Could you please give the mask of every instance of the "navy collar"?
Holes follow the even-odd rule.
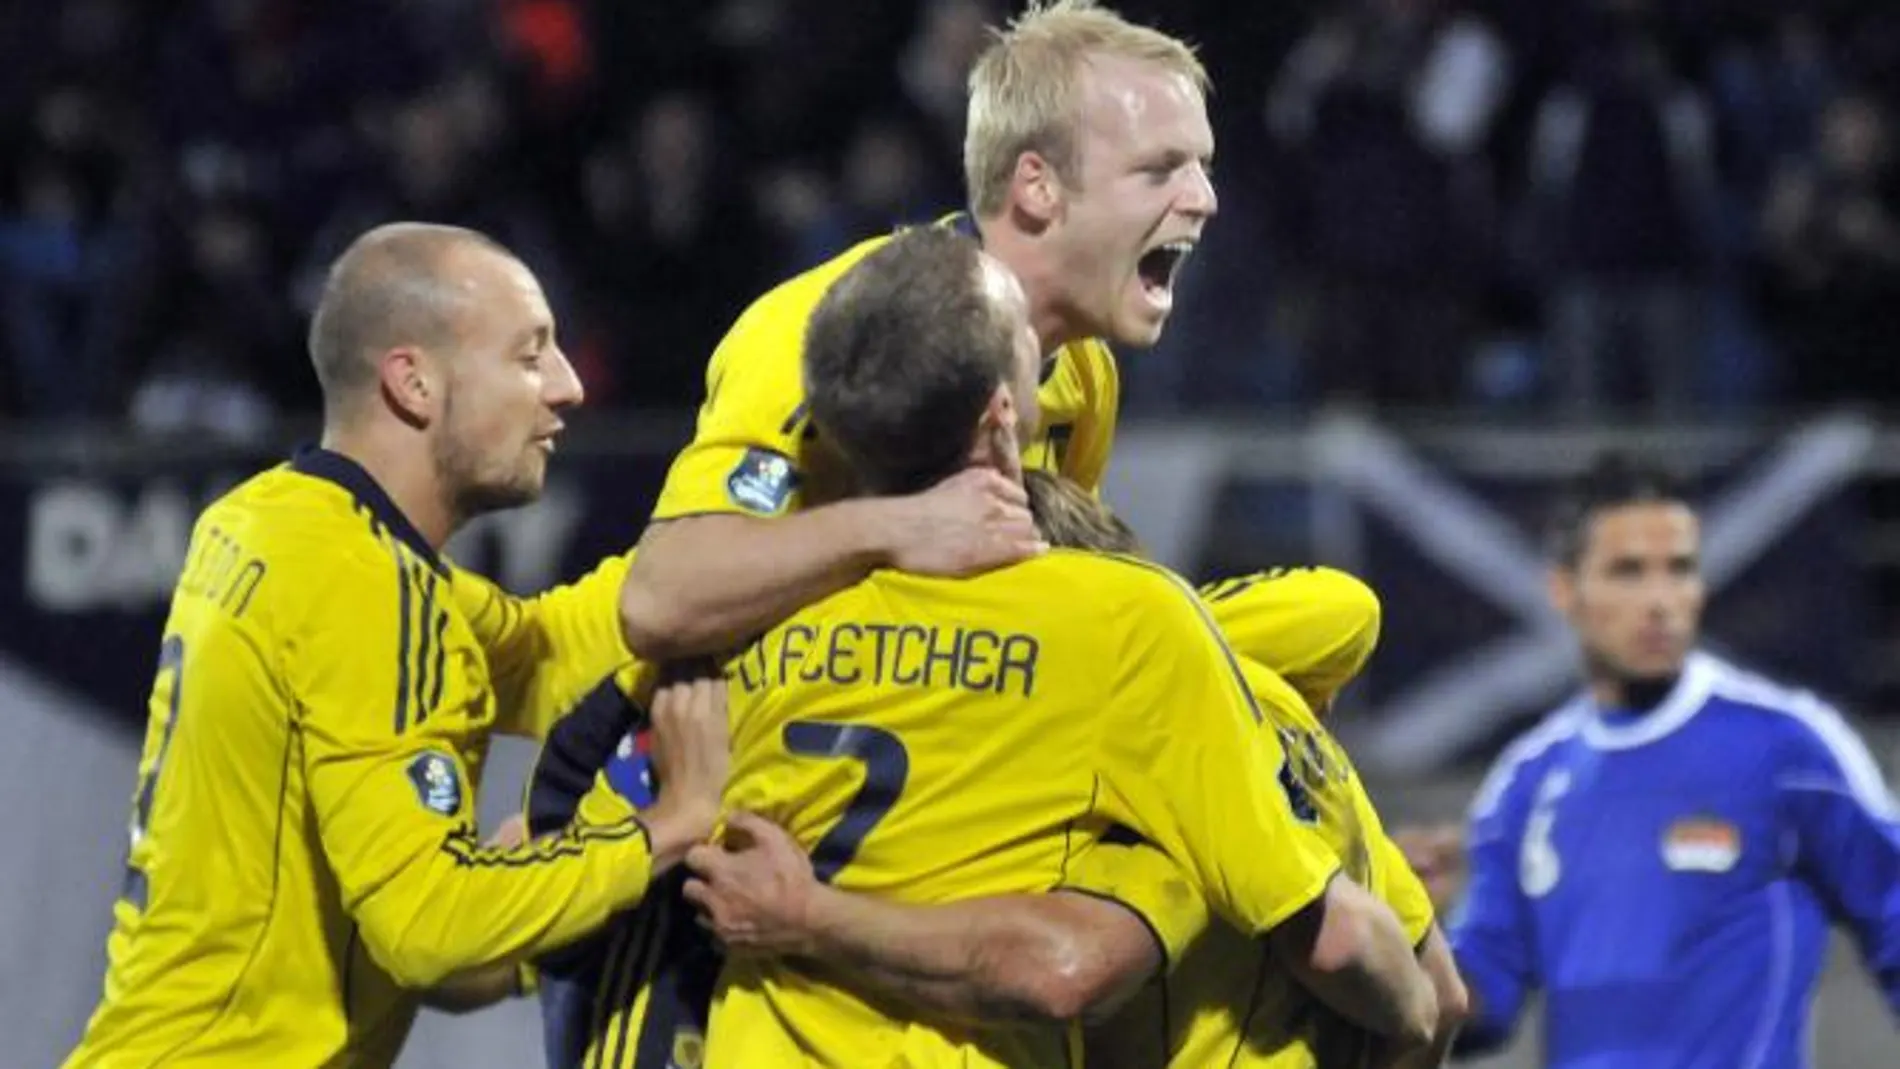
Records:
[[[438,572],[447,574],[447,569],[435,550],[369,473],[355,461],[339,453],[313,445],[306,445],[296,450],[290,463],[293,471],[330,482],[350,493],[360,507]]]
[[[948,214],[938,221],[938,225],[945,227],[974,240],[981,246],[982,236],[975,222],[973,215],[966,211],[958,211]]]

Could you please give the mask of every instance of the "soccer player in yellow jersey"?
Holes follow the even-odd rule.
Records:
[[[1088,1035],[1088,1067],[1234,1066],[1275,1067],[1436,1065],[1441,1061],[1466,1001],[1423,888],[1392,844],[1346,757],[1287,681],[1250,660],[1246,646],[1235,643],[1249,687],[1289,756],[1281,784],[1352,875],[1395,909],[1440,991],[1440,1026],[1429,1047],[1383,1044],[1319,1006],[1253,941],[1209,915],[1174,864],[1146,845],[1102,844],[1079,856],[1059,890],[1077,893],[980,899],[939,907],[913,907],[840,892],[814,881],[810,862],[778,827],[741,813],[732,818],[746,843],[739,851],[697,850],[688,860],[699,873],[689,894],[706,906],[715,931],[734,952],[812,957],[841,964],[862,984],[905,1003],[952,1015],[1106,1019]],[[1131,532],[1095,500],[1061,480],[1030,478],[1030,499],[1040,527],[1053,545],[1120,551],[1137,549]],[[1249,600],[1248,587],[1229,587],[1224,602],[1237,607]],[[1327,670],[1328,678],[1349,679],[1358,663],[1341,663]],[[1229,621],[1243,620],[1247,610],[1229,608]],[[1226,632],[1247,635],[1245,623]]]
[[[539,981],[550,1069],[592,1065],[608,1069],[693,1069],[703,1042],[711,985],[718,969],[717,951],[692,921],[691,907],[674,899],[668,886],[612,931],[547,963]],[[1217,625],[1237,650],[1274,668],[1313,709],[1325,709],[1336,692],[1359,671],[1378,639],[1379,600],[1361,582],[1330,569],[1277,569],[1209,585],[1201,592]],[[1160,958],[1133,915],[1122,917],[1124,942],[1100,947],[1101,915],[1118,909],[1089,899],[1070,907],[1025,899],[1001,914],[982,913],[978,923],[1001,926],[991,961],[1009,963],[1010,975],[1030,983],[1028,1012],[1077,1017],[1071,1008],[1096,1005],[1153,974]],[[650,804],[654,792],[636,731],[648,673],[637,664],[559,723],[533,766],[527,809],[536,832],[562,827],[601,768],[640,805]],[[1030,504],[1039,529],[1056,545],[1099,549],[1134,548],[1133,534],[1097,499],[1060,477],[1029,471]],[[1134,872],[1113,875],[1125,885],[1145,872],[1154,876],[1156,893],[1184,884],[1171,861],[1130,857]],[[954,941],[952,953],[967,951],[972,929],[961,920],[946,917],[935,929]],[[1041,970],[1036,961],[1077,962],[1076,947],[1086,940],[1095,969]],[[1043,956],[1034,957],[1017,933],[1025,925],[1043,933]],[[982,993],[982,977],[973,977],[965,989],[939,985],[936,990],[1007,1002]],[[1197,897],[1186,916],[1198,932],[1207,916]],[[1109,846],[1107,856],[1128,857],[1133,848]],[[1040,922],[1037,913],[1054,907],[1055,918]],[[903,945],[878,939],[870,945]]]
[[[1215,145],[1205,110],[1207,75],[1187,44],[1083,0],[1033,3],[980,57],[972,74],[964,159],[970,227],[1024,286],[1039,344],[1039,420],[1020,441],[1028,465],[1060,472],[1097,490],[1109,461],[1119,405],[1119,381],[1108,343],[1147,347],[1158,340],[1172,306],[1174,276],[1218,207],[1208,170]],[[712,357],[695,438],[673,465],[630,574],[622,613],[631,649],[650,660],[723,650],[883,565],[936,574],[969,574],[1040,550],[1018,486],[990,472],[969,470],[907,495],[842,495],[849,481],[813,428],[801,378],[801,354],[811,312],[836,280],[889,238],[875,238],[773,289],[743,313]]]
[[[198,519],[162,641],[135,797],[124,895],[115,907],[103,997],[68,1065],[109,1067],[306,1065],[379,1066],[393,1063],[424,989],[495,971],[586,934],[629,905],[713,827],[727,756],[717,683],[670,690],[656,704],[668,798],[639,816],[611,791],[593,794],[562,833],[519,849],[486,849],[476,839],[472,804],[492,732],[534,736],[628,658],[616,620],[624,559],[538,599],[513,598],[445,563],[439,547],[471,515],[528,501],[539,494],[564,410],[583,396],[534,275],[500,245],[468,230],[400,223],[365,234],[334,265],[310,330],[310,351],[325,398],[324,442],[225,494]]]
[[[1054,887],[1090,841],[1123,824],[1174,857],[1213,907],[1251,935],[1317,929],[1326,919],[1342,945],[1332,981],[1378,991],[1372,1023],[1400,1031],[1422,1028],[1433,997],[1394,918],[1345,878],[1281,790],[1268,787],[1284,760],[1278,736],[1256,729],[1260,715],[1198,599],[1176,577],[1132,558],[1057,551],[1003,570],[957,581],[883,571],[796,614],[743,651],[730,666],[734,760],[728,804],[778,820],[811,851],[821,880],[914,903]],[[1020,430],[1033,424],[1035,347],[1020,291],[1006,271],[955,233],[917,229],[876,251],[828,292],[813,319],[806,360],[813,414],[870,493],[903,491],[973,464],[1015,475]],[[898,1018],[816,973],[780,963],[730,960],[722,980],[708,1038],[708,1065],[1066,1065],[1077,1054],[1062,1031]],[[1325,968],[1327,954],[1311,938],[1294,956]]]

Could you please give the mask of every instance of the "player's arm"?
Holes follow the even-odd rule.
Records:
[[[1853,929],[1863,957],[1896,1014],[1900,1014],[1900,810],[1865,745],[1839,715],[1816,702],[1800,721],[1775,783],[1783,827],[1792,833],[1798,873],[1818,892],[1832,915]]]
[[[1371,889],[1391,908],[1417,952],[1418,961],[1433,985],[1438,1014],[1430,1044],[1420,1049],[1392,1051],[1383,1065],[1388,1069],[1421,1069],[1442,1064],[1470,1013],[1469,995],[1454,961],[1446,937],[1436,922],[1436,908],[1426,886],[1396,842],[1385,831],[1383,823],[1360,778],[1353,776],[1354,803],[1371,857]]]
[[[487,656],[497,707],[496,732],[544,739],[552,725],[631,659],[618,624],[619,595],[628,570],[630,554],[608,558],[583,578],[532,597],[517,597],[477,574],[456,568],[450,585],[454,596]]]
[[[801,511],[796,509],[808,421],[804,415],[801,361],[804,318],[762,303],[747,312],[722,343],[708,370],[708,392],[693,439],[674,461],[621,593],[620,612],[626,645],[643,659],[659,661],[723,651],[885,565],[926,573],[964,574],[1015,561],[1040,548],[1021,487],[991,471],[964,471],[933,490],[911,496],[849,500]]]
[[[1381,623],[1381,604],[1370,586],[1353,576],[1330,567],[1273,569],[1209,584],[1199,590],[1223,635],[1237,654],[1256,661],[1275,671],[1294,687],[1314,710],[1323,714],[1335,695],[1361,670],[1377,644]]]
[[[620,598],[621,621],[627,647],[648,660],[666,660],[726,649],[790,616],[800,608],[863,579],[874,569],[888,566],[922,574],[967,575],[1021,559],[1042,550],[1020,486],[992,469],[969,469],[924,492],[908,496],[849,500],[772,519],[735,512],[715,512],[656,521],[645,532]]]
[[[1119,1006],[1163,964],[1163,930],[1175,934],[1175,952],[1206,922],[1206,912],[1192,892],[1168,896],[1085,891],[996,896],[938,905],[910,905],[845,891],[816,881],[806,856],[784,830],[750,814],[735,814],[728,827],[741,833],[733,845],[695,848],[687,862],[694,873],[684,892],[730,952],[810,958],[842,970],[846,982],[869,994],[893,998],[933,1015],[975,1023],[999,1018],[1040,1021],[1103,1017]],[[1105,846],[1090,851],[1105,883],[1174,882],[1169,891],[1179,892],[1182,882],[1169,859],[1146,847]],[[1099,852],[1127,854],[1110,859]]]
[[[1145,586],[1145,597],[1119,616],[1130,622],[1123,648],[1111,662],[1125,667],[1111,679],[1098,766],[1103,771],[1097,805],[1111,820],[1127,825],[1185,865],[1211,906],[1243,931],[1269,938],[1274,950],[1320,999],[1365,1028],[1412,1042],[1426,1042],[1436,1017],[1432,991],[1392,910],[1338,872],[1339,863],[1306,821],[1312,818],[1277,740],[1242,680],[1239,669],[1200,602],[1186,586],[1171,578]]]
[[[1438,1004],[1437,1024],[1429,1044],[1415,1049],[1390,1051],[1373,1063],[1381,1069],[1433,1069],[1444,1064],[1453,1049],[1460,1030],[1469,1014],[1468,995],[1443,932],[1433,925],[1418,950],[1418,960],[1433,984]]]
[[[1163,953],[1152,922],[1125,902],[1092,892],[994,896],[940,905],[911,905],[841,890],[815,880],[808,859],[786,832],[760,818],[738,813],[728,827],[741,833],[736,846],[695,848],[687,861],[694,873],[685,891],[730,952],[811,958],[844,970],[849,980],[870,993],[893,997],[932,1014],[974,1023],[1001,1018],[1042,1021],[1106,1015],[1130,996],[1162,965]],[[1147,848],[1102,847],[1107,850],[1144,851],[1172,871],[1171,861]]]
[[[1517,753],[1507,749],[1487,778],[1473,804],[1468,831],[1466,888],[1447,931],[1454,957],[1469,993],[1470,1016],[1456,1044],[1461,1053],[1485,1052],[1503,1046],[1514,1030],[1526,997],[1536,984],[1529,907],[1518,880],[1528,788]]]
[[[430,1008],[450,1014],[466,1014],[529,993],[528,966],[505,963],[454,974],[423,993],[421,1001]]]
[[[369,954],[403,985],[425,989],[456,973],[516,962],[599,928],[611,914],[640,901],[651,877],[679,862],[689,846],[710,832],[725,774],[726,747],[723,703],[713,712],[714,683],[668,693],[665,757],[675,790],[642,820],[610,790],[591,793],[574,821],[559,834],[509,849],[486,848],[475,838],[472,792],[462,756],[414,724],[397,724],[390,710],[409,651],[399,630],[393,571],[360,566],[331,576],[308,603],[294,648],[287,653],[288,687],[298,707],[298,761],[324,852]],[[389,612],[366,612],[362,593],[389,587]]]

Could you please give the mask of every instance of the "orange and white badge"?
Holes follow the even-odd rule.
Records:
[[[1673,871],[1719,873],[1732,870],[1742,855],[1741,831],[1732,823],[1709,817],[1679,819],[1666,829],[1662,842],[1662,853],[1666,866]]]

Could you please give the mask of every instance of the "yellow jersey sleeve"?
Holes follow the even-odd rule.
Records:
[[[362,611],[367,601],[395,604],[398,569],[352,557],[313,584],[284,656],[286,689],[295,706],[300,759],[286,774],[302,776],[323,852],[337,881],[343,906],[358,923],[366,949],[381,967],[405,986],[428,987],[454,972],[525,959],[585,935],[644,895],[652,858],[643,829],[628,806],[595,805],[561,833],[511,850],[486,849],[477,842],[468,755],[458,752],[423,723],[399,724],[391,705],[409,688],[403,669],[425,637],[390,613]]]
[[[1063,879],[1056,889],[1087,894],[1121,904],[1143,920],[1162,952],[1169,969],[1179,962],[1189,946],[1207,929],[1211,918],[1207,906],[1184,868],[1163,852],[1142,842],[1129,844],[1104,842],[1095,844],[1070,861]]]
[[[800,507],[813,472],[806,470],[809,423],[803,379],[804,336],[811,314],[833,281],[889,238],[873,238],[773,290],[748,307],[722,341],[708,364],[705,399],[699,410],[693,439],[673,461],[651,518],[657,521],[707,513],[777,516]]]
[[[1161,568],[1129,561],[1151,572],[1119,617],[1127,622],[1102,721],[1096,804],[1097,815],[1128,827],[1184,865],[1212,908],[1244,932],[1261,935],[1319,897],[1340,865],[1310,824],[1295,813],[1290,794],[1260,786],[1280,784],[1288,765],[1275,732],[1259,730],[1264,718],[1244,683],[1238,665],[1198,599],[1184,583]]]
[[[1378,642],[1382,612],[1378,597],[1367,584],[1349,574],[1329,567],[1273,569],[1242,577],[1221,580],[1200,588],[1214,621],[1237,654],[1265,665],[1292,685],[1315,711],[1323,710],[1343,687],[1360,672]]]
[[[496,704],[495,731],[542,740],[555,721],[573,709],[585,696],[634,659],[626,649],[619,621],[619,596],[632,556],[631,552],[607,559],[581,579],[530,598],[516,597],[480,575],[459,569],[453,570],[450,588],[456,602],[487,655]]]

